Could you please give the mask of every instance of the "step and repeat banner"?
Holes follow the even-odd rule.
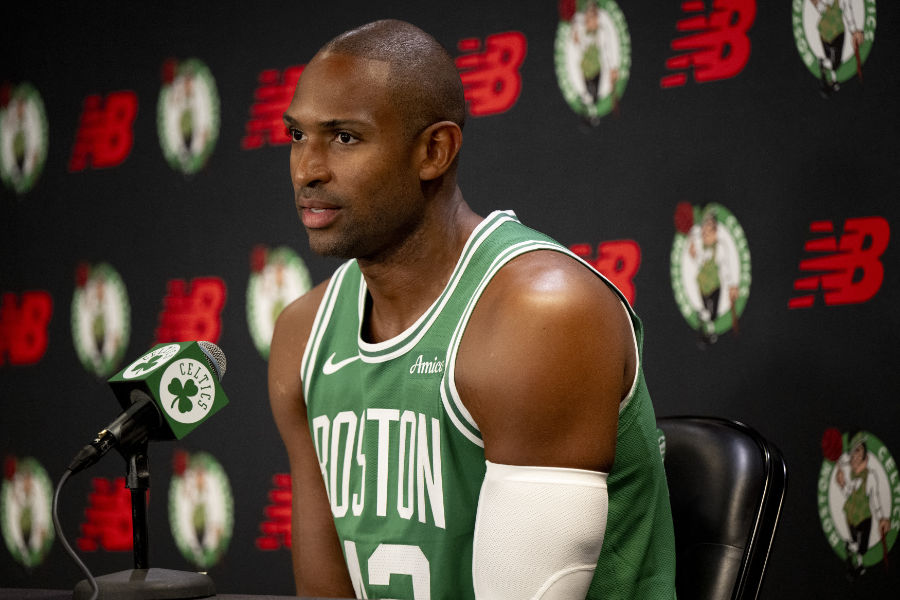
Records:
[[[900,474],[900,373],[895,346],[900,332],[898,247],[900,163],[900,7],[885,0],[537,0],[526,2],[267,2],[230,7],[217,3],[30,3],[4,8],[0,86],[0,455],[0,587],[70,588],[83,577],[54,534],[50,507],[55,486],[72,457],[122,410],[107,380],[163,342],[214,341],[228,357],[222,385],[230,402],[188,436],[150,445],[150,566],[209,572],[220,593],[293,594],[290,554],[290,480],[287,460],[267,405],[266,368],[273,321],[285,305],[328,276],[339,263],[311,254],[294,208],[288,165],[289,147],[281,117],[305,64],[323,43],[346,29],[386,16],[407,20],[434,34],[456,60],[469,103],[460,170],[462,194],[478,213],[512,208],[524,222],[551,235],[609,276],[629,298],[646,324],[645,370],[658,415],[714,415],[740,420],[757,429],[783,451],[791,471],[787,497],[764,588],[765,598],[892,597],[900,574]],[[96,575],[132,568],[131,508],[124,461],[114,452],[70,480],[59,496],[59,516],[66,536]]]

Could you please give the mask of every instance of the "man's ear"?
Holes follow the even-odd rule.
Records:
[[[448,171],[453,164],[459,152],[462,141],[462,133],[460,127],[452,121],[442,121],[433,124],[424,130],[420,135],[422,158],[419,168],[420,181],[428,181],[438,178]]]

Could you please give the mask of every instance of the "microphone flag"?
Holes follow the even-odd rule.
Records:
[[[229,401],[219,381],[225,370],[224,356],[216,345],[209,342],[186,341],[158,344],[108,380],[122,408],[126,410],[141,397],[140,391],[152,398],[164,420],[164,424],[150,432],[150,440],[181,439],[226,405]]]

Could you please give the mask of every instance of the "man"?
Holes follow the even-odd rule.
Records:
[[[883,539],[890,530],[890,521],[882,507],[879,491],[878,474],[869,469],[866,433],[858,432],[850,438],[849,467],[849,479],[842,468],[836,469],[836,481],[845,499],[843,509],[851,538],[846,543],[847,561],[851,574],[855,576],[864,573],[863,558],[870,548],[869,539],[872,528],[872,518],[876,519],[878,531]]]
[[[653,413],[640,370],[636,319],[612,286],[553,241],[520,225],[509,212],[480,217],[467,206],[455,181],[466,104],[454,61],[433,38],[407,23],[381,20],[334,38],[307,64],[284,119],[292,138],[290,165],[296,206],[314,252],[351,259],[327,281],[287,307],[277,321],[271,347],[269,381],[271,407],[289,456],[293,486],[292,551],[298,595],[412,598],[572,598],[595,597],[672,598],[675,592],[672,524]]]
[[[572,43],[581,55],[580,66],[583,77],[585,88],[582,98],[587,108],[597,104],[601,98],[616,92],[620,60],[618,48],[619,41],[615,29],[606,24],[610,18],[606,15],[601,19],[601,8],[595,0],[590,0],[582,10],[576,12],[572,20]],[[605,94],[601,92],[607,88],[610,90]]]
[[[689,253],[697,268],[696,280],[703,308],[698,311],[700,337],[704,345],[715,343],[717,339],[715,323],[719,315],[720,296],[723,288],[728,292],[729,306],[734,307],[740,291],[731,265],[738,264],[738,260],[725,244],[720,243],[718,220],[714,211],[709,208],[703,214],[700,230],[700,248],[698,249],[692,237],[689,247]]]

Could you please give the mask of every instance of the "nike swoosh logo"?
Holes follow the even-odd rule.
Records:
[[[345,366],[359,359],[359,355],[352,356],[335,363],[334,359],[337,353],[333,353],[326,361],[322,368],[323,374],[330,375],[335,373]]]

